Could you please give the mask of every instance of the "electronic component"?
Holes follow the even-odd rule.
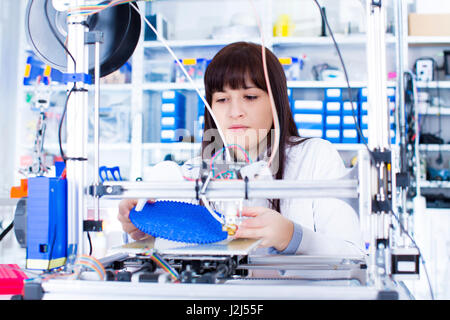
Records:
[[[420,58],[416,60],[415,65],[416,74],[418,82],[419,81],[433,81],[434,79],[434,73],[435,65],[434,60],[435,59],[423,57],[425,58]]]
[[[450,75],[450,51],[446,50],[444,52],[444,70],[445,76],[449,77]]]
[[[406,279],[417,279],[419,275],[419,263],[420,257],[419,252],[417,248],[403,248],[394,248],[391,252],[391,273],[395,279],[399,279],[400,277]]]
[[[47,270],[59,267],[65,264],[67,252],[67,181],[58,177],[35,177],[28,179],[27,220],[27,251],[26,267],[30,269]]]

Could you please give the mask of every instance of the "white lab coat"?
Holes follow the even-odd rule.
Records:
[[[280,204],[281,214],[295,223],[300,225],[303,232],[301,242],[295,254],[320,255],[340,255],[351,256],[364,254],[362,237],[357,213],[346,203],[337,199],[323,199],[281,199]],[[338,179],[346,174],[347,170],[339,154],[334,145],[323,139],[313,138],[288,148],[284,176],[284,180],[317,180]],[[195,158],[185,164],[182,168],[184,175],[194,178],[198,177],[198,170],[189,166],[201,159]],[[269,206],[269,201],[262,199],[245,201],[244,206]],[[265,254],[268,250],[258,250],[258,254]]]

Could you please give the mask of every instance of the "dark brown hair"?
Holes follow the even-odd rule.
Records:
[[[227,86],[233,89],[245,88],[247,76],[258,88],[268,92],[264,75],[262,55],[262,47],[257,44],[246,42],[237,42],[228,45],[221,49],[214,57],[207,68],[204,76],[205,96],[207,102],[211,106],[213,93],[221,91]],[[285,150],[287,146],[300,143],[300,139],[292,139],[292,137],[299,137],[298,131],[292,115],[287,89],[286,77],[283,68],[278,59],[269,49],[265,48],[267,67],[272,92],[279,120],[280,128],[280,139],[277,158],[278,162],[278,169],[274,176],[275,179],[282,179],[285,166],[286,155]],[[204,132],[210,129],[218,129],[207,109],[205,108],[205,117]],[[272,149],[272,139],[271,135],[274,130],[270,130],[267,149],[269,157]],[[211,141],[202,140],[202,157],[209,157],[213,155],[205,155],[203,152]],[[272,202],[273,209],[280,211],[279,200],[275,198]],[[221,141],[214,141],[215,144],[222,148],[224,143]]]

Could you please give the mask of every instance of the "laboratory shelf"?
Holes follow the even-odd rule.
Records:
[[[23,87],[25,92],[40,90],[48,89],[53,92],[70,90],[70,87],[66,85],[62,84],[52,84],[49,86],[42,86],[36,87],[31,85]],[[124,91],[133,89],[132,84],[100,84],[100,89],[103,91]],[[93,91],[94,89],[94,85],[87,85],[86,88]]]
[[[230,43],[238,41],[244,41],[257,43],[261,43],[261,38],[228,38],[224,39],[200,39],[178,40],[165,40],[166,44],[173,48],[205,47],[224,46]],[[331,37],[273,37],[270,41],[266,41],[266,45],[279,46],[289,46],[308,45],[317,46],[334,44]],[[343,35],[336,35],[335,38],[338,44],[356,44],[365,45],[367,41],[367,37],[364,35],[347,36]],[[143,41],[143,48],[165,48],[165,47],[162,41],[154,40],[152,41]],[[389,35],[385,38],[387,43],[394,43],[395,38]]]
[[[99,147],[101,152],[102,151],[131,151],[131,143],[100,143]],[[59,154],[59,145],[55,143],[51,144],[44,144],[44,150],[51,151],[57,151]],[[87,146],[88,152],[93,152],[94,150],[94,144],[89,142]],[[62,146],[65,151],[66,149],[66,145],[64,142]],[[23,146],[26,147],[28,146]]]
[[[143,90],[154,91],[175,90],[195,90],[195,88],[202,89],[204,88],[204,85],[202,81],[194,81],[195,86],[194,86],[189,82],[172,83],[162,82],[157,82],[145,83],[141,86]]]
[[[450,152],[450,144],[420,144],[419,147],[420,151],[427,151],[438,152],[442,151],[446,152]]]
[[[423,188],[450,188],[450,181],[436,181],[422,180],[424,181],[420,181],[420,187]]]
[[[431,45],[446,44],[450,44],[450,37],[446,36],[408,36],[408,44],[413,45],[425,45],[429,44]]]
[[[250,42],[261,43],[261,39],[255,38],[251,39],[235,38],[230,38],[228,39],[202,39],[194,40],[196,39],[182,40],[165,40],[166,44],[171,48],[178,48],[182,49],[196,47],[209,47],[224,46],[237,41],[243,41]],[[154,41],[143,41],[143,48],[166,49],[162,41],[152,40]]]
[[[419,88],[427,88],[431,89],[438,88],[446,89],[450,88],[450,81],[427,81],[429,82],[419,81],[421,82],[416,82],[416,86]]]
[[[272,41],[273,46],[289,46],[308,45],[313,46],[330,45],[334,44],[331,37],[274,37]],[[338,44],[348,44],[365,45],[367,41],[367,37],[364,35],[355,35],[351,36],[345,35],[335,35],[335,39]],[[394,43],[395,39],[393,36],[387,35],[386,38],[386,43]]]
[[[428,207],[424,210],[426,210],[426,213],[431,214],[437,214],[450,213],[450,208],[432,208]]]
[[[287,84],[288,88],[348,88],[347,82],[343,81],[288,81]],[[350,81],[349,83],[351,88],[360,88],[367,87],[368,84],[367,81]],[[390,80],[387,84],[389,86],[395,86],[396,84]]]
[[[189,150],[199,150],[201,145],[200,143],[174,142],[176,143],[142,143],[142,150],[161,150],[165,149],[170,150],[184,151]]]
[[[422,110],[418,112],[423,115],[450,115],[450,108],[442,106],[443,107],[432,106],[434,107],[425,107],[425,111]]]
[[[333,143],[333,144],[339,152],[340,151],[356,151],[361,150],[365,148],[365,145],[361,143]]]

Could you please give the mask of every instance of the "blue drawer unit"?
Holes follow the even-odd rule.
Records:
[[[67,256],[67,182],[65,179],[44,177],[33,177],[28,179],[27,223],[27,236],[26,265],[27,269],[45,270],[57,268],[65,264]]]
[[[160,125],[161,129],[160,134],[160,142],[178,142],[179,138],[177,132],[178,129],[185,129],[186,105],[186,99],[184,95],[176,91],[171,90],[161,91],[161,100]]]
[[[324,121],[323,102],[319,100],[293,100],[291,104],[293,116],[295,122],[300,136],[303,137],[312,137],[323,138],[324,128]]]

